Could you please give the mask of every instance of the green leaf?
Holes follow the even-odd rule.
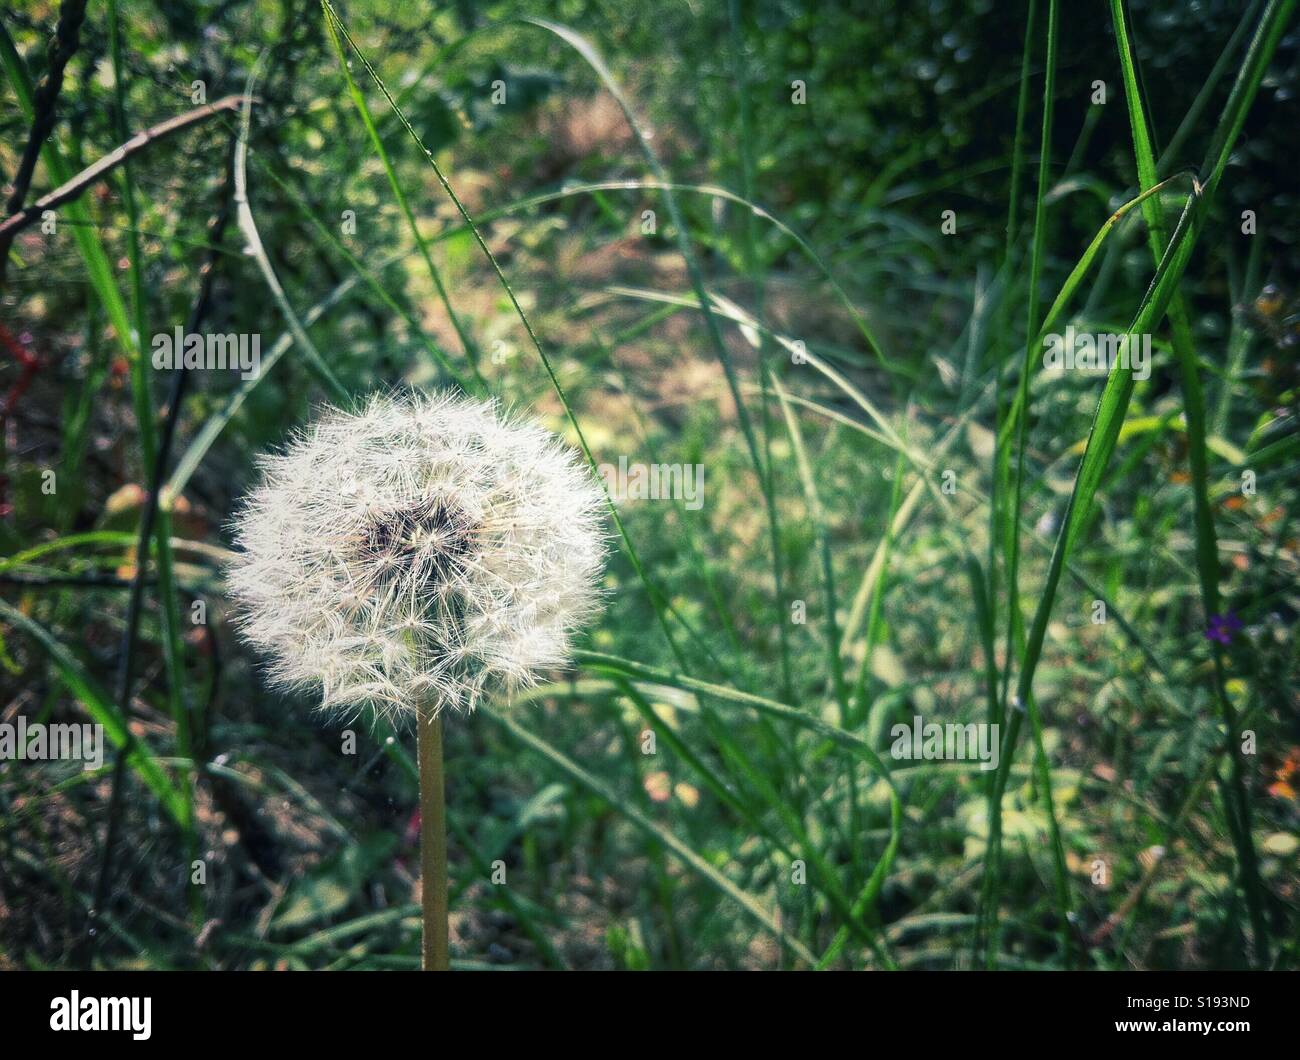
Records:
[[[306,876],[291,883],[270,924],[272,931],[293,931],[331,918],[343,912],[377,870],[391,859],[397,843],[396,837],[390,833],[379,833],[347,847],[327,860]]]
[[[119,749],[128,746],[129,734],[121,714],[110,698],[86,671],[70,650],[42,626],[5,601],[0,600],[0,616],[32,637],[54,664],[65,684],[83,705],[94,722],[103,726],[104,732]],[[182,792],[175,787],[147,747],[138,740],[130,740],[131,746],[127,759],[128,764],[155,795],[169,815],[183,828],[188,828],[190,821],[188,804]]]

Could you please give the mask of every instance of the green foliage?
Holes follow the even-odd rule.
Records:
[[[0,721],[100,722],[111,744],[101,771],[66,762],[0,762],[0,966],[414,968],[419,955],[413,738],[360,719],[316,715],[311,695],[270,689],[235,631],[220,584],[231,513],[257,465],[320,405],[386,387],[459,388],[531,410],[598,464],[703,465],[704,501],[614,499],[606,605],[567,675],[447,727],[453,953],[457,966],[621,968],[1296,967],[1300,733],[1295,727],[1297,576],[1297,214],[1290,171],[1299,83],[1292,0],[1057,4],[824,5],[782,0],[707,5],[558,3],[416,8],[370,3],[117,4],[90,8],[26,202],[48,193],[152,123],[251,87],[252,101],[147,147],[13,242],[1,291]],[[16,173],[60,6],[37,0],[0,16],[0,173]],[[259,335],[261,372],[191,371],[182,390],[150,360],[151,339],[197,317],[199,332]],[[1152,376],[1043,371],[1043,338],[1065,330],[1152,334]],[[999,764],[895,757],[895,731],[915,720],[1002,725]]]

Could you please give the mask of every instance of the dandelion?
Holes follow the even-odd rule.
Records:
[[[446,967],[445,833],[442,803],[441,722],[447,712],[468,714],[489,698],[506,697],[567,661],[572,636],[595,611],[604,552],[600,490],[585,465],[549,432],[504,416],[494,404],[444,396],[372,396],[357,413],[329,410],[292,439],[284,452],[261,458],[262,481],[247,497],[233,524],[238,553],[227,576],[240,634],[265,654],[274,683],[317,693],[323,710],[355,714],[367,711],[417,725],[420,766],[426,967]]]

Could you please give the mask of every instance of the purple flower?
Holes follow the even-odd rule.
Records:
[[[1234,634],[1242,628],[1242,622],[1232,611],[1221,615],[1217,614],[1210,616],[1205,634],[1206,638],[1225,645],[1229,644]]]

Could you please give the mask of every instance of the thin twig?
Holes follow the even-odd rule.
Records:
[[[7,247],[19,231],[35,223],[46,210],[54,209],[76,198],[95,182],[147,147],[191,126],[207,119],[220,112],[237,110],[244,102],[245,96],[232,94],[215,102],[168,119],[138,133],[113,151],[98,160],[56,189],[26,208],[18,211],[0,223],[0,247]]]

